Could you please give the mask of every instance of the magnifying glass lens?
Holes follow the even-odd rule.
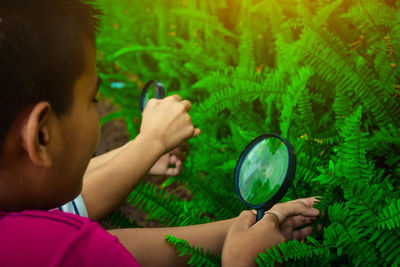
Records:
[[[288,170],[289,162],[289,153],[286,145],[278,138],[271,137],[263,140],[256,144],[248,153],[242,163],[239,174],[239,181],[238,179],[240,193],[244,200],[251,205],[259,205],[264,203],[276,194],[284,181]]]

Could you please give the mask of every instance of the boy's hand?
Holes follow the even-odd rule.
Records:
[[[190,116],[188,113],[192,106],[191,102],[187,100],[183,100],[179,95],[173,95],[160,100],[156,99],[150,99],[143,112],[140,130],[140,135],[145,136],[154,142],[159,142],[165,153],[171,150],[190,138],[199,135],[201,131],[193,126]]]
[[[293,239],[302,240],[307,236],[311,234],[312,229],[311,227],[307,227],[297,230],[296,228],[304,226],[309,224],[319,216],[319,210],[312,208],[314,202],[318,201],[318,199],[314,197],[309,198],[299,199],[284,203],[280,203],[275,205],[267,212],[268,216],[274,216],[277,220],[279,227],[280,231],[285,238],[285,240],[289,240]],[[302,205],[305,209],[300,208]]]
[[[249,211],[243,211],[230,228],[226,237],[222,253],[222,266],[256,266],[254,258],[258,256],[258,253],[263,252],[267,249],[287,240],[295,238],[301,240],[311,233],[311,228],[308,227],[297,230],[299,228],[307,224],[319,215],[319,211],[311,206],[316,198],[306,198],[278,204],[271,208],[260,221],[256,223],[256,213]]]
[[[182,163],[186,160],[186,156],[185,152],[187,151],[188,147],[187,143],[185,141],[185,143],[174,149],[166,154],[163,155],[153,166],[150,170],[148,174],[150,175],[163,176],[176,176],[180,174],[183,168]],[[175,167],[170,167],[171,165],[175,165]]]

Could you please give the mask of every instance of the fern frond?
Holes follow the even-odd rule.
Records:
[[[379,225],[382,229],[386,229],[392,230],[396,228],[400,228],[400,199],[393,199],[387,206],[383,208],[381,215],[381,219]]]
[[[238,70],[244,73],[251,73],[251,70],[255,70],[254,49],[254,44],[252,30],[252,19],[251,12],[252,0],[241,0],[241,8],[240,19],[241,23],[240,28],[240,41],[238,49],[239,55]]]
[[[342,126],[347,115],[350,114],[353,109],[353,105],[350,105],[351,101],[350,97],[347,92],[345,92],[342,90],[336,90],[336,94],[333,105],[333,109],[335,114],[335,124],[338,129]]]
[[[297,103],[301,97],[303,91],[306,87],[309,79],[312,76],[313,72],[311,68],[305,67],[300,69],[299,69],[296,77],[293,77],[291,85],[287,88],[287,94],[283,97],[283,101],[284,105],[281,116],[281,120],[280,126],[282,137],[289,138],[289,127],[291,123],[293,110],[297,104]]]
[[[342,176],[349,180],[361,182],[369,182],[371,179],[373,166],[367,163],[366,151],[369,141],[367,137],[369,134],[361,130],[361,122],[362,108],[360,107],[344,121],[344,125],[340,130],[340,136],[344,139],[342,144],[337,147],[337,154],[340,159],[337,164],[341,166],[337,167],[341,170]]]
[[[311,138],[313,138],[313,134],[314,132],[313,128],[315,119],[314,116],[313,112],[312,107],[311,95],[309,91],[309,88],[306,86],[302,91],[301,95],[297,102],[296,111],[293,115],[293,122],[296,123],[297,129],[298,129],[298,133],[303,133],[301,134],[307,133],[307,135]]]
[[[185,19],[190,21],[199,23],[199,22],[203,23],[207,25],[210,31],[210,33],[216,33],[221,34],[221,36],[233,38],[234,41],[237,37],[237,36],[225,28],[218,20],[218,18],[202,11],[194,9],[188,11],[187,9],[174,9],[170,11],[173,14],[180,16]]]
[[[400,148],[400,131],[395,127],[391,123],[385,127],[380,127],[379,130],[375,130],[372,135],[370,139],[370,143],[368,147],[368,150],[379,156],[387,156],[392,153],[389,152],[395,151]],[[390,156],[386,158],[394,158]]]
[[[266,79],[266,82],[259,81],[260,79],[254,75],[254,77],[247,75],[238,74],[239,70],[235,70],[235,74],[226,77],[227,73],[215,73],[194,85],[196,89],[198,87],[211,89],[209,98],[192,108],[197,112],[192,116],[196,117],[200,116],[204,119],[207,119],[225,109],[234,107],[236,104],[241,102],[250,103],[257,99],[264,99],[271,95],[279,95],[284,93],[283,88],[273,87],[276,82],[277,77],[275,73],[270,74]]]
[[[296,240],[293,240],[285,242],[266,250],[266,253],[260,253],[259,258],[255,258],[255,260],[259,266],[274,266],[274,263],[278,262],[283,263],[284,261],[304,259],[310,258],[314,256],[322,258],[324,257],[329,259],[332,249],[337,247],[335,243],[325,244],[321,244],[316,240],[308,235],[307,239],[310,244],[306,243],[302,243]]]
[[[146,184],[141,183],[137,185],[135,189],[128,195],[127,202],[141,210],[148,215],[148,219],[155,219],[168,226],[173,226],[206,223],[211,221],[207,216],[203,216],[202,212],[193,207],[191,203],[180,199],[176,196],[167,194],[166,190],[157,190],[157,187],[149,182],[145,183]]]
[[[380,250],[379,251],[383,261],[391,266],[397,266],[400,262],[400,258],[397,256],[400,255],[400,233],[393,231],[384,231],[378,230],[371,233],[371,236],[368,242],[376,244],[376,248]]]
[[[192,246],[185,240],[179,239],[170,235],[168,235],[165,237],[169,244],[174,245],[180,257],[187,255],[191,255],[190,260],[186,263],[190,266],[207,266],[205,267],[212,266],[220,266],[221,262],[221,258],[219,254],[215,256],[210,253],[208,248],[205,253],[202,246],[200,244],[198,247]]]
[[[356,102],[360,99],[365,107],[369,110],[378,124],[382,126],[388,123],[398,124],[399,113],[396,102],[385,90],[385,85],[377,77],[376,73],[368,67],[363,60],[352,52],[348,50],[344,43],[339,38],[328,31],[317,27],[309,21],[304,20],[305,29],[300,40],[297,45],[298,49],[298,53],[303,54],[304,60],[309,64],[313,66],[315,71],[325,79],[330,82],[334,81],[337,85],[337,90],[343,90],[354,97],[353,101]],[[358,58],[362,63],[357,66],[354,62]]]
[[[333,231],[335,236],[337,237],[337,245],[341,247],[344,254],[351,256],[353,262],[356,266],[368,264],[369,265],[377,261],[378,257],[374,246],[368,242],[368,233],[364,231],[368,226],[358,224],[354,217],[358,215],[358,214],[352,212],[349,208],[344,206],[343,203],[338,203],[333,205],[328,208],[329,217],[332,222],[326,231]],[[371,214],[367,212],[369,216]]]
[[[310,183],[311,184],[312,179],[320,174],[318,170],[317,171],[317,167],[320,163],[318,159],[319,158],[314,157],[310,158],[307,153],[301,152],[299,151],[296,156],[297,165],[296,172],[296,177],[299,177],[298,182],[296,178],[295,183],[306,184]]]
[[[116,211],[115,211],[106,217],[105,220],[111,226],[117,228],[142,228],[142,226],[138,225],[136,221],[122,213],[122,212],[118,210]]]
[[[122,48],[118,51],[109,56],[108,60],[116,60],[121,57],[134,53],[145,53],[149,54],[162,55],[177,60],[188,61],[189,59],[193,62],[210,70],[215,69],[221,69],[225,67],[225,63],[223,61],[211,60],[207,57],[202,54],[198,54],[194,55],[191,50],[190,54],[188,51],[176,49],[177,48],[167,47],[145,46],[141,46],[135,45],[137,46],[133,46]]]

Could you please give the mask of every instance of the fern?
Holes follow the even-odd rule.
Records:
[[[338,169],[341,169],[341,175],[355,182],[365,183],[371,180],[373,166],[367,164],[366,153],[366,148],[368,144],[368,133],[362,132],[361,127],[361,106],[350,116],[346,119],[340,133],[343,138],[343,143],[337,147],[337,153],[340,158]]]
[[[285,261],[292,260],[305,259],[310,258],[314,256],[323,257],[329,258],[331,254],[331,249],[336,247],[336,243],[326,244],[321,244],[316,240],[310,236],[306,239],[311,243],[309,244],[300,242],[296,240],[289,241],[285,242],[266,250],[266,253],[260,253],[258,258],[255,259],[259,266],[273,266],[277,262],[282,263]]]
[[[307,43],[299,43],[298,47],[302,49],[306,63],[313,65],[320,75],[329,81],[335,80],[339,90],[343,90],[346,92],[359,91],[354,100],[357,101],[359,96],[364,105],[370,110],[378,124],[381,126],[388,123],[393,123],[398,126],[394,116],[399,113],[396,108],[396,104],[390,96],[384,93],[382,84],[380,80],[375,78],[375,74],[363,62],[356,68],[354,63],[348,59],[355,57],[346,48],[342,41],[326,30],[321,30],[307,20],[305,25],[308,30],[303,32],[302,40]],[[342,77],[334,75],[339,72]],[[339,71],[340,68],[347,71]],[[313,44],[311,48],[308,44]],[[312,42],[309,41],[312,37]]]
[[[127,198],[127,202],[131,202],[131,205],[138,207],[139,209],[148,214],[148,219],[156,219],[168,226],[172,225],[174,226],[206,223],[211,220],[205,216],[202,216],[201,211],[196,210],[191,204],[186,201],[180,200],[175,196],[172,195],[168,196],[165,190],[161,190],[157,191],[157,187],[149,182],[144,184],[140,183],[129,195]]]
[[[236,161],[245,145],[254,137],[267,132],[281,133],[291,142],[297,154],[297,171],[292,185],[284,200],[316,195],[324,197],[317,206],[327,214],[318,220],[324,229],[303,242],[289,241],[269,250],[256,259],[259,264],[266,265],[282,261],[292,266],[324,266],[363,265],[374,266],[399,265],[399,235],[400,141],[400,73],[400,7],[397,1],[365,0],[300,1],[232,0],[155,1],[150,3],[128,0],[101,0],[107,14],[104,30],[98,41],[98,68],[104,82],[100,92],[117,105],[117,111],[102,119],[103,123],[121,116],[125,118],[132,138],[138,131],[138,99],[141,87],[148,78],[162,80],[170,94],[177,93],[193,102],[190,113],[194,124],[203,130],[202,134],[190,141],[191,152],[181,176],[167,180],[164,187],[173,182],[186,187],[193,196],[188,202],[169,194],[150,184],[142,185],[130,195],[130,200],[155,219],[166,225],[189,225],[237,216],[244,207],[234,194],[233,173]],[[125,87],[113,88],[112,82],[122,82]],[[203,258],[191,264],[205,264]],[[188,251],[190,246],[180,243]],[[136,10],[144,11],[134,15]]]
[[[140,228],[143,226],[139,226],[136,221],[127,216],[120,211],[115,211],[109,215],[105,218],[105,221],[113,227],[118,228]]]
[[[115,60],[120,57],[125,56],[132,53],[149,53],[168,57],[169,58],[173,58],[177,59],[178,58],[186,62],[189,58],[192,62],[196,62],[199,66],[204,66],[211,69],[214,68],[219,68],[224,67],[224,63],[220,61],[211,61],[204,57],[204,55],[198,54],[194,55],[186,51],[182,51],[168,47],[144,46],[133,46],[131,47],[123,48],[113,54],[109,56],[108,60]]]
[[[382,217],[379,226],[384,229],[386,228],[390,230],[398,228],[400,228],[400,199],[394,199],[390,204],[383,209],[381,217]]]
[[[285,139],[289,137],[289,127],[291,123],[291,119],[293,110],[297,103],[297,102],[306,86],[308,80],[312,74],[311,69],[307,68],[303,68],[299,70],[298,76],[293,78],[293,81],[291,85],[288,89],[288,92],[283,101],[285,104],[281,116],[281,121],[280,126],[282,135]]]
[[[192,246],[185,240],[179,239],[170,235],[166,235],[166,239],[168,243],[174,245],[180,257],[181,257],[187,254],[191,255],[190,260],[186,263],[190,266],[220,266],[221,258],[219,254],[216,256],[211,255],[211,254],[207,248],[206,253],[201,245],[198,247]]]

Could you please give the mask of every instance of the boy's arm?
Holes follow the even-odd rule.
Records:
[[[146,174],[157,159],[162,155],[163,151],[162,147],[152,140],[140,134],[135,139],[127,144],[127,147],[110,159],[107,164],[103,164],[85,174],[83,181],[83,185],[82,196],[84,200],[89,217],[93,220],[100,220],[119,205]]]
[[[302,240],[311,233],[311,227],[304,227],[319,215],[319,211],[311,207],[316,198],[305,198],[275,205],[260,221],[256,223],[256,212],[244,211],[237,217],[232,219],[199,225],[164,228],[142,228],[109,230],[110,234],[117,236],[122,244],[126,247],[142,266],[185,266],[189,256],[179,257],[174,246],[169,244],[165,239],[166,234],[188,241],[190,245],[197,246],[201,245],[205,252],[208,248],[212,254],[222,253],[222,266],[255,266],[254,258],[267,249],[284,241],[294,239]]]
[[[176,148],[160,157],[157,162],[153,165],[147,175],[166,176],[177,176],[181,172],[182,168],[182,164],[186,159],[186,154],[185,154],[188,150],[188,144],[185,142]],[[86,170],[86,173],[91,171],[104,164],[109,162],[113,158],[129,146],[130,141],[123,145],[91,159]],[[176,167],[171,167],[171,165],[176,165]]]
[[[187,240],[190,244],[196,246],[201,245],[205,250],[209,249],[212,254],[221,253],[226,235],[235,218],[206,224],[180,227],[156,228],[134,228],[109,230],[110,234],[117,236],[119,240],[136,259],[141,266],[156,266],[160,267],[165,266],[185,266],[189,256],[179,257],[174,246],[169,244],[165,238],[166,235],[171,235],[181,239]]]
[[[193,127],[190,117],[188,113],[191,107],[191,103],[185,99],[183,102],[179,96],[175,95],[166,98],[162,100],[151,99],[144,110],[140,133],[135,139],[127,144],[119,151],[112,153],[110,157],[106,156],[107,162],[98,166],[85,174],[83,181],[83,187],[82,194],[89,216],[93,220],[99,220],[105,216],[119,205],[137,184],[148,172],[157,160],[164,154],[190,138],[199,134],[200,130]]]
[[[129,144],[129,142],[119,147],[109,151],[105,153],[98,156],[93,157],[90,161],[87,168],[86,172],[89,172],[93,170],[103,164],[107,162],[118,154],[126,148]]]

